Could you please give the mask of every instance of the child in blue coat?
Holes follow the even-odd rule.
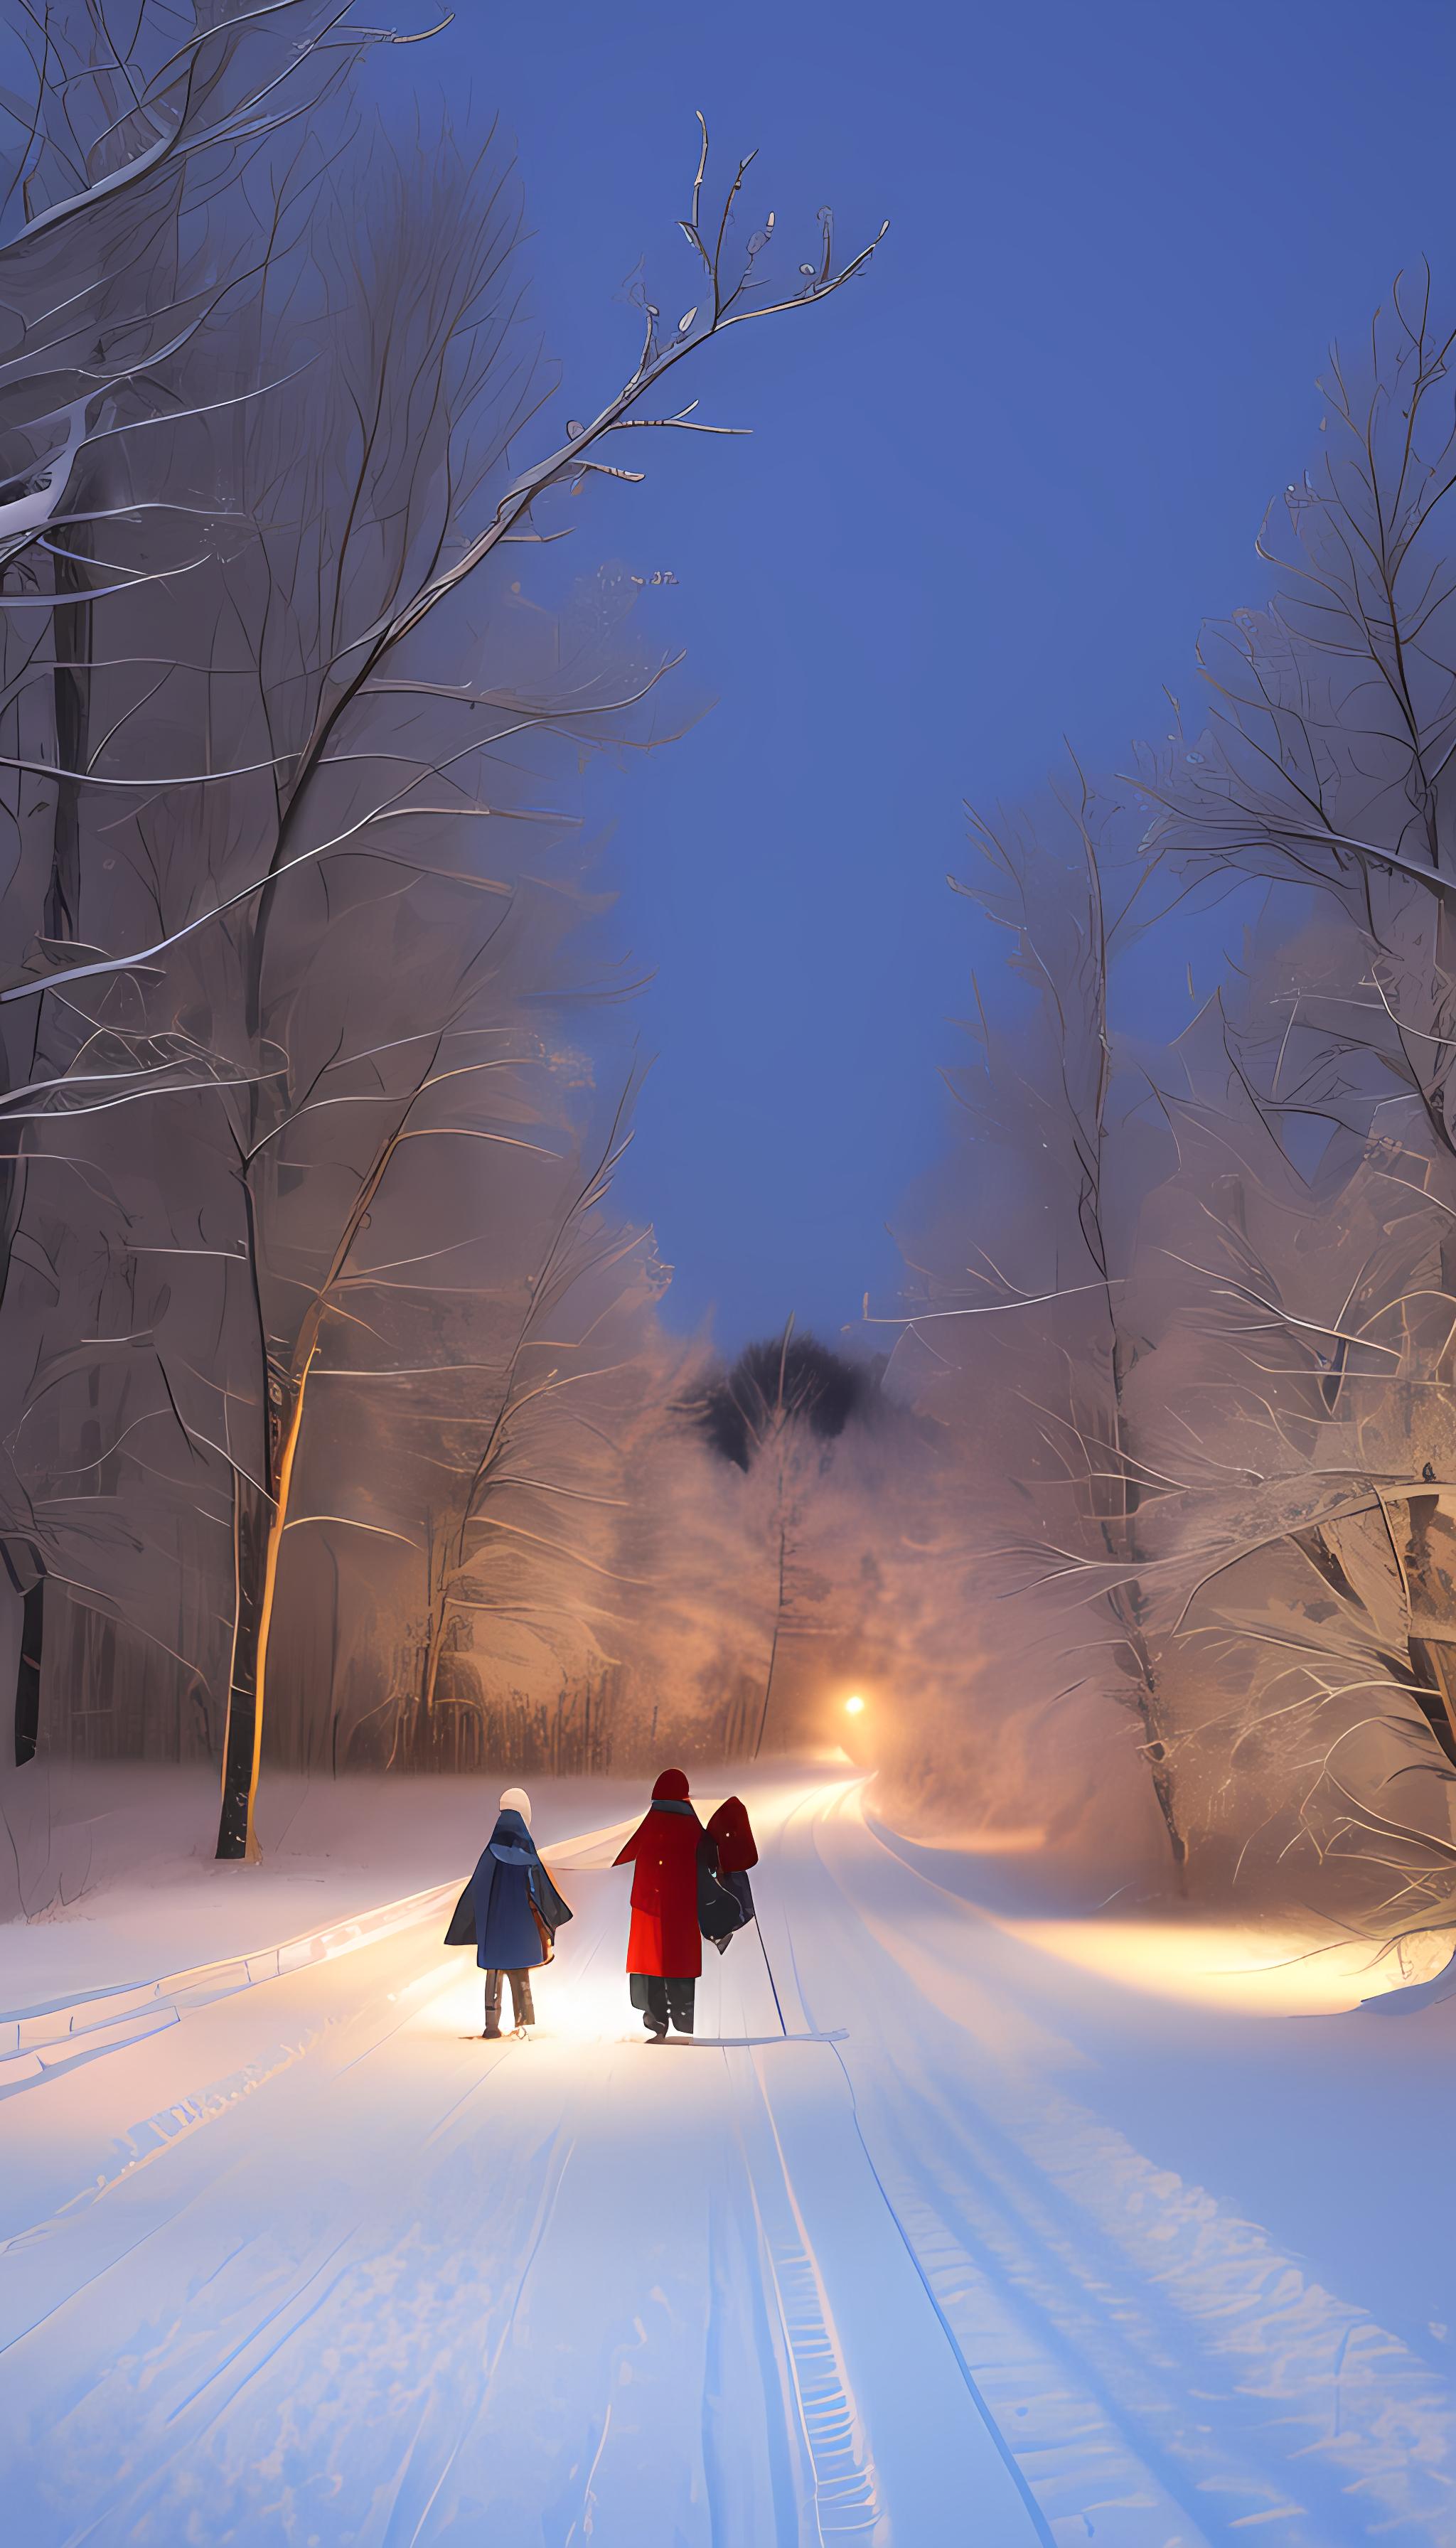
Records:
[[[518,2034],[535,2023],[529,1972],[553,1958],[555,1930],[573,1916],[542,1864],[529,1830],[530,1802],[524,1790],[512,1787],[501,1793],[497,1826],[457,1906],[445,1939],[447,1945],[476,1944],[478,1965],[485,1969],[485,2041],[500,2038],[502,1978],[509,1980],[514,2029]]]

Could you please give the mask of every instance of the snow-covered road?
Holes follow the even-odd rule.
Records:
[[[614,1832],[546,1850],[577,1914],[539,1990],[536,2039],[482,2044],[474,1963],[441,1948],[439,1907],[349,1954],[182,2010],[175,2024],[0,2098],[0,2458],[9,2536],[29,2548],[421,2548],[442,2541],[556,2548],[804,2548],[844,2538],[907,2548],[1095,2539],[1105,2548],[1195,2548],[1258,2533],[1288,2548],[1388,2537],[1452,2542],[1453,2400],[1443,2375],[1359,2306],[1333,2298],[1273,2236],[1145,2156],[1103,2111],[1086,2052],[1063,2031],[1048,1959],[952,1895],[866,1817],[858,1779],[757,1796],[761,1931],[739,1939],[700,1986],[697,2041],[650,2048],[625,2003],[625,1878],[607,1868]]]

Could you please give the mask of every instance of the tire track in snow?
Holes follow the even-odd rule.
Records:
[[[977,1983],[949,1956],[928,1974],[914,1887],[948,1907],[953,1900],[874,1840],[844,1795],[797,1834],[841,1895],[859,2004],[873,2009],[887,2046],[902,2035],[905,2062],[873,2062],[846,2048],[864,2132],[907,2237],[916,2245],[969,2368],[980,2378],[1059,2535],[1154,2543],[1170,2511],[1219,2540],[1254,2523],[1286,2548],[1367,2539],[1392,2527],[1447,2548],[1452,2535],[1452,2403],[1443,2381],[1360,2311],[1330,2298],[1255,2229],[1137,2152],[1124,2137],[995,2045],[993,2027],[975,2027]],[[956,1941],[974,1938],[964,1904],[955,1902]],[[948,2017],[959,2041],[943,2049]]]
[[[709,2314],[704,2365],[702,2458],[713,2515],[714,2548],[770,2540],[779,2548],[822,2548],[813,2464],[799,2407],[791,2351],[775,2293],[764,2227],[741,2134],[734,2132],[733,2164],[723,2166],[711,2197],[708,2223]]]
[[[793,2188],[760,2066],[745,2053],[726,2055],[745,2179],[753,2203],[763,2269],[774,2300],[788,2370],[792,2405],[812,2485],[805,2505],[813,2524],[807,2535],[816,2548],[836,2538],[875,2539],[882,2521],[875,2468],[833,2315]]]
[[[864,2271],[879,2294],[878,2345],[869,2342],[863,2306],[852,2341],[840,2342],[827,2305],[822,2311],[848,2405],[854,2399],[846,2360],[863,2364],[882,2460],[891,2441],[896,2465],[881,2490],[887,2537],[939,2541],[952,2508],[976,2507],[978,2535],[998,2543],[1052,2539],[1042,2512],[946,2323],[939,2300],[888,2197],[859,2124],[852,2082],[837,2040],[816,2032],[785,1908],[794,1891],[766,1873],[759,1895],[761,1944],[798,2067],[763,2050],[753,2057],[758,2084],[773,2132],[776,2170],[761,2157],[749,2170],[756,2189],[781,2178],[793,2209],[794,2246],[820,2286],[838,2291],[842,2318]],[[842,2412],[823,2433],[851,2520],[859,2511],[851,2477],[857,2462]],[[781,1879],[785,1866],[784,1833],[812,1809],[799,1804],[768,1842],[767,1857]],[[901,2449],[900,2423],[917,2431],[921,2462],[911,2474]],[[935,2392],[940,2428],[927,2433],[922,2393]],[[813,2073],[802,2067],[809,2044],[815,2046]],[[763,1932],[766,1919],[775,1941],[772,1955]],[[859,2269],[847,2277],[849,2253]]]

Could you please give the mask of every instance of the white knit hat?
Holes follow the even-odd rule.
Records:
[[[515,1810],[529,1826],[531,1819],[531,1807],[528,1793],[522,1787],[510,1786],[501,1793],[499,1800],[500,1810]]]

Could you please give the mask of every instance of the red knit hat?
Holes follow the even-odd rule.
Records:
[[[678,1769],[670,1769],[661,1774],[653,1787],[653,1801],[685,1801],[689,1795],[689,1785],[685,1774]]]

